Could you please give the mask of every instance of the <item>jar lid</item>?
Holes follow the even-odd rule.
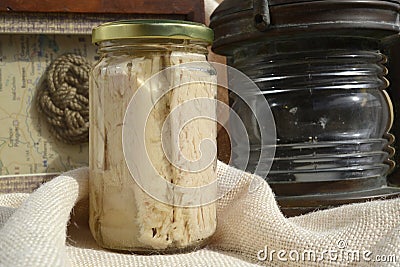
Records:
[[[102,24],[94,28],[92,32],[92,43],[97,43],[102,41],[120,39],[143,38],[157,38],[180,39],[187,39],[204,41],[210,44],[213,42],[214,35],[213,30],[200,23],[176,20],[158,20],[145,19],[141,20],[126,20],[110,22]]]

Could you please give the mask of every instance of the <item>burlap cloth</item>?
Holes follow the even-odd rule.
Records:
[[[400,199],[377,201],[361,204],[349,205],[329,210],[319,211],[303,216],[288,219],[281,214],[270,188],[264,181],[256,191],[248,191],[252,179],[262,179],[244,173],[219,162],[218,175],[223,185],[228,185],[240,177],[239,183],[226,195],[218,201],[218,228],[209,246],[198,251],[185,254],[148,256],[119,253],[103,250],[97,246],[90,234],[87,223],[88,209],[88,169],[82,168],[66,173],[43,185],[32,194],[10,194],[0,195],[0,266],[128,266],[254,266],[258,264],[270,266],[399,266],[399,259],[395,262],[378,262],[376,256],[383,256],[378,259],[387,260],[390,255],[400,255]],[[361,255],[359,260],[342,256],[348,251],[363,253],[368,250],[366,261]],[[279,261],[276,252],[272,258],[264,258],[273,250],[287,252]],[[315,259],[295,256],[311,250],[317,253]],[[329,257],[322,251],[331,250]],[[337,250],[336,256],[331,253]]]

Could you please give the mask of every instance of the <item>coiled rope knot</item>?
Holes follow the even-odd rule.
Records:
[[[71,144],[78,144],[88,142],[89,124],[89,73],[91,66],[89,62],[83,57],[75,54],[66,54],[57,58],[50,66],[47,72],[46,80],[41,88],[38,89],[37,98],[38,107],[40,112],[46,115],[46,119],[50,126],[50,130],[58,140]]]

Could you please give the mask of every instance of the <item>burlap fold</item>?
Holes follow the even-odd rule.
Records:
[[[235,181],[239,181],[230,192],[218,201],[218,226],[209,246],[191,253],[170,255],[154,255],[148,256],[118,253],[104,250],[98,247],[90,234],[87,223],[88,209],[88,169],[83,168],[68,172],[43,185],[32,194],[10,194],[0,195],[0,266],[41,266],[223,266],[253,266],[257,264],[269,266],[400,266],[400,199],[370,202],[345,206],[288,219],[281,214],[270,188],[260,177],[250,175],[218,162],[218,177],[223,185],[228,186]],[[248,190],[254,178],[261,185],[255,190]]]

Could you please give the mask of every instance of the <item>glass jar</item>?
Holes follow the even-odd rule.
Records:
[[[213,200],[215,190],[208,192],[209,202],[194,194],[184,193],[185,188],[197,189],[203,186],[216,183],[216,146],[199,146],[206,138],[216,143],[215,99],[216,95],[216,72],[206,60],[207,46],[212,42],[213,32],[202,24],[180,21],[156,20],[135,20],[108,23],[99,26],[93,30],[93,42],[98,45],[98,51],[101,56],[91,73],[90,92],[90,125],[89,156],[90,180],[89,185],[90,207],[90,229],[98,244],[105,248],[145,253],[178,251],[200,247],[205,244],[216,228],[216,207]],[[209,163],[192,166],[205,155]],[[204,111],[209,118],[197,118],[204,116]]]

